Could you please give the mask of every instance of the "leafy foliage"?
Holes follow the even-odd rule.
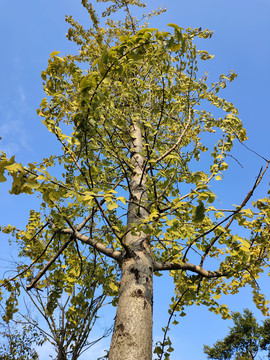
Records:
[[[4,233],[13,233],[21,248],[20,256],[31,259],[32,264],[25,268],[29,291],[39,282],[39,288],[53,286],[46,312],[52,313],[63,292],[69,292],[74,283],[83,286],[79,263],[89,265],[84,252],[89,250],[90,258],[98,257],[97,277],[106,295],[112,296],[115,306],[118,300],[119,270],[127,257],[135,259],[138,248],[132,239],[140,238],[150,244],[153,270],[159,276],[161,271],[169,270],[175,284],[175,293],[170,310],[184,316],[183,307],[201,303],[225,318],[229,317],[228,307],[218,301],[223,294],[235,294],[243,286],[250,284],[256,305],[264,314],[268,313],[268,302],[260,292],[256,281],[269,262],[269,196],[254,202],[251,208],[246,207],[270,164],[268,160],[242,203],[230,210],[227,216],[219,206],[211,184],[221,180],[228,167],[227,157],[231,153],[235,139],[244,142],[247,137],[237,110],[232,103],[219,96],[219,92],[236,77],[236,73],[222,74],[216,82],[209,82],[207,74],[200,77],[198,67],[201,62],[214,58],[207,51],[197,50],[196,39],[210,39],[213,33],[207,29],[184,29],[175,24],[168,24],[168,31],[161,31],[140,23],[130,12],[130,5],[144,6],[139,0],[115,0],[102,15],[106,17],[122,9],[126,16],[121,22],[107,18],[104,28],[90,2],[83,0],[82,4],[89,13],[93,26],[86,30],[70,16],[66,19],[71,26],[66,37],[78,45],[80,51],[75,55],[59,56],[58,52],[52,53],[46,70],[41,74],[46,95],[37,111],[43,123],[61,145],[61,150],[40,162],[23,166],[2,152],[0,166],[0,181],[6,181],[6,173],[13,178],[11,194],[36,194],[41,200],[40,212],[32,211],[26,230],[21,231],[9,225],[1,228]],[[16,284],[4,280],[3,284],[11,294],[7,316],[11,318],[16,309]],[[233,222],[246,229],[247,236],[234,235],[230,228]]]
[[[248,309],[245,309],[243,315],[238,312],[233,313],[232,317],[234,322],[234,326],[230,330],[229,334],[222,340],[217,341],[212,348],[209,346],[204,346],[204,351],[208,356],[209,359],[216,359],[220,360],[233,359],[239,360],[243,359],[247,360],[256,358],[261,359],[259,355],[259,351],[264,350],[268,350],[268,358],[270,358],[270,349],[269,326],[269,319],[266,319],[261,326],[257,323],[256,319]]]
[[[95,344],[97,340],[89,342],[88,338],[97,318],[97,312],[104,304],[106,293],[113,296],[112,281],[106,285],[105,279],[115,272],[115,268],[105,264],[101,266],[97,254],[89,253],[87,248],[83,249],[76,243],[70,244],[64,256],[59,256],[39,284],[32,292],[22,292],[28,295],[28,303],[33,306],[36,311],[33,316],[33,309],[27,309],[27,314],[23,315],[21,310],[16,320],[35,328],[45,336],[46,341],[50,342],[59,356],[64,359],[77,359],[84,350]],[[13,282],[2,282],[10,295],[6,301],[6,310],[3,319],[8,324],[17,310],[18,297],[33,277],[31,267],[25,262],[34,259],[35,269],[42,269],[53,255],[59,251],[59,244],[52,243],[53,235],[47,231],[48,241],[44,242],[43,233],[45,227],[43,223],[37,235],[29,239],[26,232],[10,228],[4,231],[13,231],[20,246],[19,257],[25,260],[22,264],[17,266],[17,270],[20,275],[20,281],[16,275]],[[31,211],[30,219],[27,229],[36,231],[36,227],[40,226],[40,217],[38,213]],[[36,313],[41,315],[41,322],[36,322]],[[103,336],[108,336],[111,331],[107,330]]]
[[[45,339],[42,333],[36,329],[36,327],[32,325],[25,325],[19,329],[18,324],[14,325],[1,323],[1,330],[0,334],[2,339],[0,346],[0,358],[3,360],[27,360],[29,359],[38,360],[39,358],[38,354],[34,347],[39,346],[43,344]]]

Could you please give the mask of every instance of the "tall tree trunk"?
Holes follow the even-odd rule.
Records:
[[[59,348],[58,351],[57,360],[67,360],[67,356],[65,350],[63,348]]]
[[[109,360],[152,360],[152,324],[153,302],[153,260],[150,247],[149,237],[142,231],[135,234],[129,231],[125,239],[126,251],[122,264],[122,274],[118,306],[115,321],[114,328],[109,355]],[[130,180],[130,200],[127,217],[127,222],[128,230],[131,229],[132,224],[139,224],[149,215],[146,209],[147,203],[147,194],[145,182],[144,158],[141,154],[142,150],[142,141],[141,132],[139,127],[136,123],[133,127],[132,136],[133,147],[131,159],[134,170]]]

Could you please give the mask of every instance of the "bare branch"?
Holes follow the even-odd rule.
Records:
[[[226,276],[228,275],[228,272],[212,271],[206,270],[200,266],[194,264],[188,263],[186,263],[164,262],[164,263],[156,261],[154,265],[154,271],[176,270],[189,271],[190,271],[206,278],[216,278]]]
[[[74,233],[72,229],[65,229],[60,231],[60,233],[65,234],[70,234],[72,235],[82,242],[91,246],[95,249],[107,256],[119,262],[121,262],[122,254],[122,252],[115,250],[112,249],[107,247],[98,241],[86,236],[76,231]]]
[[[167,334],[170,328],[169,327],[172,319],[176,311],[176,310],[180,303],[183,299],[187,292],[190,291],[190,288],[188,288],[184,290],[180,297],[174,305],[172,309],[171,310],[169,318],[166,326],[164,329],[164,335],[163,340],[161,344],[162,353],[160,354],[158,360],[162,360],[164,353],[165,343],[166,345]]]
[[[31,290],[39,280],[46,272],[50,267],[57,259],[61,254],[67,247],[74,238],[74,237],[72,234],[69,239],[64,243],[58,251],[45,266],[35,277],[31,282],[26,288],[27,290]]]
[[[269,160],[266,165],[264,169],[265,170],[260,169],[260,171],[252,188],[247,195],[241,204],[235,212],[228,217],[232,217],[231,218],[224,228],[224,231],[221,231],[219,235],[215,236],[215,237],[208,246],[201,260],[200,266],[202,266],[205,259],[212,247],[221,236],[229,227],[232,223],[235,218],[235,215],[240,212],[250,199],[252,196],[254,191],[257,187],[261,181],[269,165],[270,161],[270,160]]]
[[[224,219],[210,229],[196,237],[189,245],[184,255],[183,259],[184,261],[186,257],[188,252],[193,244],[201,238],[207,235],[212,232],[225,222],[230,219],[230,220],[226,225],[224,228],[226,232],[229,227],[235,218],[236,214],[240,213],[244,206],[245,206],[252,196],[254,191],[257,187],[261,181],[270,163],[270,159],[262,172],[262,169],[261,169],[252,188],[247,195],[243,201],[240,206]],[[224,232],[225,231],[221,231],[221,233],[215,237],[209,245],[205,252],[205,253],[202,258],[201,265],[202,267],[204,259],[210,250],[210,249],[214,244],[220,237]]]
[[[8,279],[8,281],[12,281],[19,277],[23,275],[32,268],[35,263],[45,254],[49,246],[53,240],[55,235],[55,233],[54,233],[49,241],[46,245],[45,249],[42,252],[28,267],[12,278]],[[37,234],[35,234],[30,241],[34,238]]]
[[[245,147],[245,148],[251,152],[252,152],[259,157],[268,163],[269,163],[269,160],[268,160],[263,156],[259,154],[254,150],[248,147],[244,142],[240,140],[239,136],[234,132],[234,134],[239,142],[240,142],[241,145]]]

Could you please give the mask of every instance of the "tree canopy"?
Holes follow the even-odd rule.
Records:
[[[217,341],[212,347],[204,345],[204,351],[208,356],[209,359],[227,360],[230,359],[242,360],[261,359],[262,351],[268,351],[268,360],[270,357],[270,351],[269,344],[270,346],[269,328],[270,322],[269,318],[263,321],[263,325],[259,325],[256,319],[250,310],[245,309],[243,314],[236,312],[232,314],[234,325],[230,330],[228,335],[222,340]]]
[[[57,52],[52,53],[46,70],[41,74],[46,95],[37,111],[48,130],[61,147],[60,151],[39,162],[24,165],[2,152],[0,166],[0,181],[6,181],[6,173],[13,178],[11,194],[34,194],[41,199],[40,211],[31,211],[28,225],[24,231],[10,225],[1,227],[3,232],[13,235],[21,248],[20,256],[29,261],[18,269],[21,273],[12,279],[3,279],[2,284],[10,294],[7,304],[6,321],[10,319],[16,310],[20,288],[19,277],[27,277],[27,290],[48,287],[48,276],[53,285],[52,308],[58,298],[69,292],[71,284],[83,282],[79,266],[88,267],[85,251],[89,259],[99,259],[95,274],[105,294],[112,297],[117,311],[109,359],[152,359],[152,336],[153,276],[169,270],[175,285],[175,294],[169,312],[184,315],[183,307],[202,304],[225,318],[230,317],[227,305],[218,301],[222,294],[233,294],[248,283],[252,289],[254,302],[263,313],[267,313],[267,302],[258,287],[257,280],[269,262],[269,197],[257,200],[250,206],[250,200],[269,166],[268,159],[254,181],[250,181],[250,190],[239,204],[226,211],[220,207],[211,184],[222,179],[228,165],[227,159],[235,141],[245,142],[247,136],[234,105],[220,96],[220,92],[236,77],[236,73],[222,74],[216,82],[209,82],[207,74],[200,74],[199,62],[211,60],[212,55],[196,48],[196,38],[204,39],[211,38],[213,32],[199,28],[185,30],[176,24],[169,24],[165,32],[138,21],[132,14],[132,6],[145,7],[139,0],[114,0],[102,15],[107,20],[103,26],[90,1],[82,0],[82,4],[88,12],[93,25],[86,30],[70,16],[66,19],[70,26],[67,37],[80,47],[77,54],[62,56]],[[168,358],[172,348],[168,339],[155,348],[156,356]],[[111,14],[123,10],[125,15],[122,20],[112,20]],[[245,236],[231,230],[233,222],[245,230]],[[87,303],[92,296],[90,288],[84,299]],[[162,9],[149,15],[158,15]]]
[[[44,343],[45,339],[42,333],[36,328],[35,324],[25,324],[22,326],[16,323],[12,324],[4,322],[3,324],[1,321],[0,325],[1,329],[0,334],[2,338],[0,345],[0,356],[1,360],[27,360],[29,359],[38,360],[39,356],[37,351],[35,348],[36,346],[40,346]]]

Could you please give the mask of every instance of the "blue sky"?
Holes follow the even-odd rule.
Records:
[[[40,74],[46,67],[49,54],[56,49],[64,55],[75,49],[65,37],[68,28],[64,16],[70,14],[84,24],[88,23],[87,14],[82,7],[79,0],[11,0],[0,0],[1,31],[0,88],[0,149],[11,155],[16,155],[17,161],[26,163],[39,160],[50,153],[50,148],[54,146],[52,139],[36,114],[36,110],[44,96]],[[225,73],[232,69],[238,74],[238,78],[224,91],[224,96],[234,103],[246,128],[249,138],[247,145],[267,158],[270,157],[269,135],[270,131],[269,111],[270,95],[269,85],[270,45],[269,37],[270,29],[270,0],[195,0],[191,1],[171,0],[149,0],[147,3],[150,9],[165,5],[168,11],[158,18],[153,18],[150,26],[165,29],[168,23],[175,23],[183,27],[197,27],[208,28],[214,31],[213,38],[199,43],[199,48],[206,49],[215,56],[211,63],[207,61],[207,69],[211,80],[215,81],[221,73]],[[202,360],[206,358],[202,350],[203,344],[211,344],[226,334],[231,321],[225,321],[201,307],[187,309],[187,315],[170,334],[176,349],[170,360]],[[233,153],[244,167],[231,160],[231,168],[223,182],[218,185],[216,190],[227,206],[239,203],[251,187],[260,168],[264,161],[238,144]],[[0,212],[0,224],[11,223],[21,227],[25,224],[30,209],[38,205],[34,197],[12,196],[8,194],[9,183],[2,183],[0,187],[0,195],[2,206]],[[155,288],[154,317],[154,340],[161,334],[160,328],[165,325],[167,317],[167,304],[173,293],[166,276],[156,281]],[[250,289],[244,289],[239,295],[221,300],[228,304],[233,311],[240,311],[247,306],[261,318],[251,301]],[[261,186],[255,193],[255,198],[266,195],[269,178],[269,171]],[[2,254],[0,258],[7,258],[11,255],[4,237],[1,241]],[[262,287],[270,299],[269,279],[265,276],[262,282]],[[2,261],[1,272],[9,263]],[[42,360],[48,359],[47,350]],[[95,359],[93,353],[86,359]]]

